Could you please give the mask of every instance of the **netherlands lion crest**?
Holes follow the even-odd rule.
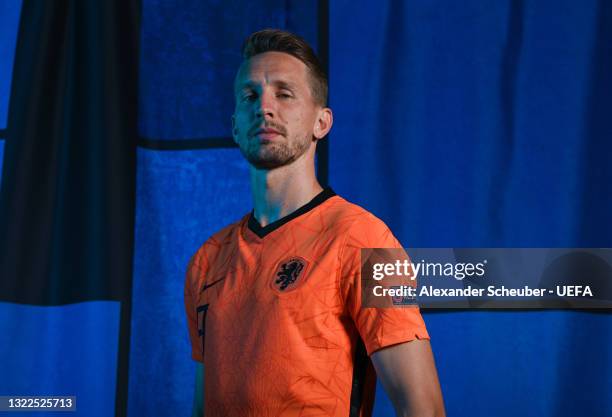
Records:
[[[276,271],[272,284],[275,289],[281,292],[288,292],[298,287],[304,280],[305,271],[308,264],[306,260],[300,257],[293,257],[280,262],[280,263]]]

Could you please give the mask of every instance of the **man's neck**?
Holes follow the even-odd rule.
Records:
[[[290,214],[313,199],[322,189],[316,178],[313,164],[304,164],[304,160],[299,159],[290,164],[271,170],[259,170],[251,167],[251,184],[254,206],[254,215],[259,224],[263,227]]]

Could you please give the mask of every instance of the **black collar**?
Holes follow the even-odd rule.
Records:
[[[251,212],[248,222],[248,228],[259,237],[263,238],[270,233],[292,220],[308,212],[321,204],[328,199],[336,195],[336,194],[330,187],[326,187],[309,202],[286,216],[271,223],[263,227],[259,223],[254,216],[254,211]]]

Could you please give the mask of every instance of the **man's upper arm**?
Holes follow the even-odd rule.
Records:
[[[398,416],[445,416],[444,406],[436,369],[429,341],[425,340],[415,340],[394,345],[375,351],[371,356],[377,375],[395,407]]]

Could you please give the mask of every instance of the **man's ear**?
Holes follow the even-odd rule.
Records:
[[[333,115],[331,109],[326,107],[319,110],[318,114],[313,131],[313,134],[316,139],[321,139],[327,135],[331,128],[333,123]]]
[[[238,143],[237,142],[238,129],[236,126],[235,116],[233,115],[231,116],[232,130],[232,135],[234,142]]]

